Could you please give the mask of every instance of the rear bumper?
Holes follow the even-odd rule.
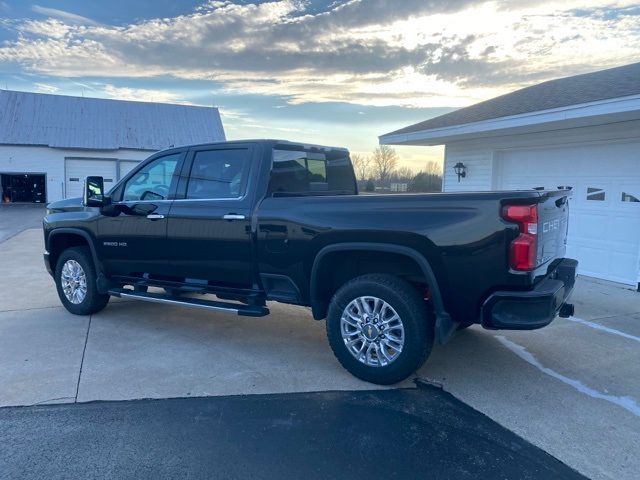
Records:
[[[534,289],[529,291],[498,291],[492,294],[484,303],[481,309],[481,324],[488,329],[499,329],[528,330],[541,328],[549,324],[558,314],[570,295],[574,287],[578,261],[571,259],[563,259],[554,272],[536,285]]]

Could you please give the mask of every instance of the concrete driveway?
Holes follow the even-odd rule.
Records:
[[[153,304],[113,300],[105,311],[87,318],[70,315],[60,305],[55,288],[42,263],[42,232],[31,228],[0,243],[1,288],[0,297],[0,406],[132,399],[337,390],[370,390],[377,387],[353,378],[338,365],[326,342],[323,322],[314,322],[306,309],[273,304],[271,316],[254,319]],[[640,294],[616,285],[580,278],[574,299],[578,318],[555,320],[551,326],[535,332],[491,332],[475,327],[460,333],[446,347],[437,347],[417,377],[440,383],[453,395],[591,478],[637,478],[640,464]]]
[[[4,204],[0,203],[0,242],[1,242],[27,229],[40,227],[42,224],[42,220],[45,214],[45,204]]]

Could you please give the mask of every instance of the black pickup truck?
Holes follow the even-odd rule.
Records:
[[[413,373],[427,359],[435,339],[444,344],[455,331],[477,323],[488,329],[535,329],[547,325],[557,316],[571,316],[574,306],[566,302],[574,286],[577,262],[565,257],[570,189],[463,193],[359,195],[348,150],[274,140],[216,143],[171,149],[152,155],[105,193],[101,177],[86,177],[84,198],[51,203],[44,221],[45,265],[55,281],[61,302],[72,314],[87,315],[104,309],[112,295],[254,316],[268,315],[267,300],[309,306],[315,320],[325,319],[329,343],[340,363],[355,376],[381,385],[398,382]]]

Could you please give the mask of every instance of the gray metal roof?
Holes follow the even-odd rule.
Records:
[[[640,94],[640,62],[628,65],[549,81],[529,87],[454,111],[401,129],[388,133],[382,136],[410,133],[461,125],[499,118],[610,99]]]
[[[41,145],[59,148],[100,149],[108,150],[121,149],[158,150],[169,147],[226,140],[219,113],[217,108],[170,104],[101,99],[1,90],[0,95],[0,144]]]

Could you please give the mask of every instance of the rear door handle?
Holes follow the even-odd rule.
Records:
[[[245,215],[237,214],[227,214],[222,217],[222,218],[226,220],[243,220],[245,219]]]
[[[147,217],[145,218],[152,220],[164,219],[166,217],[164,216],[165,215],[152,213],[152,214],[147,215]]]

